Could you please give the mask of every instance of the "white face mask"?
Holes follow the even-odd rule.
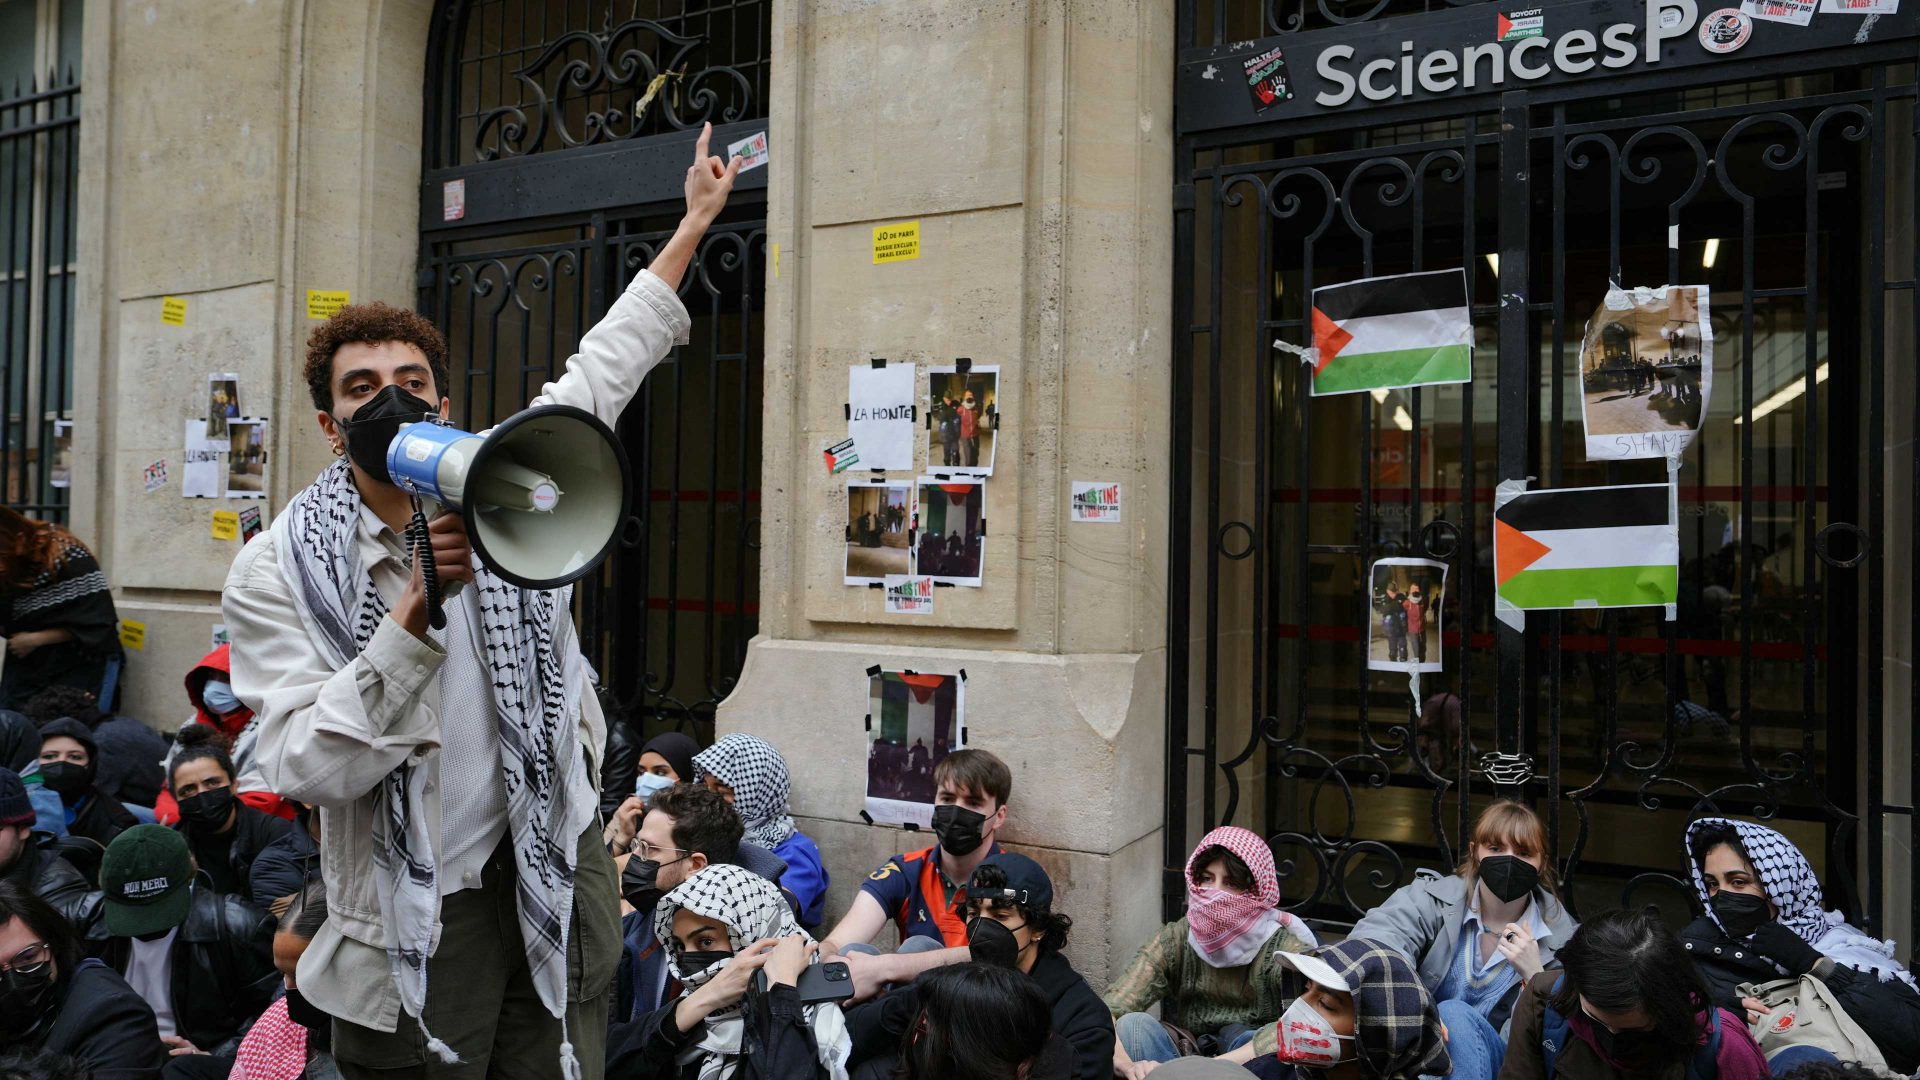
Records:
[[[1341,1046],[1341,1040],[1352,1041],[1354,1037],[1336,1034],[1330,1022],[1309,1004],[1303,996],[1295,999],[1277,1022],[1276,1033],[1279,1045],[1278,1056],[1280,1060],[1313,1069],[1326,1069],[1338,1063],[1346,1056],[1346,1049]]]

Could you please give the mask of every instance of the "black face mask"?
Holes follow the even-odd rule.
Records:
[[[620,883],[621,894],[626,901],[638,910],[651,910],[666,892],[657,885],[658,873],[664,864],[653,860],[630,858],[622,873]]]
[[[1710,901],[1713,912],[1721,926],[1731,938],[1744,939],[1760,927],[1771,920],[1768,901],[1764,898],[1745,893],[1721,889]]]
[[[982,826],[987,820],[986,816],[966,809],[956,804],[943,804],[935,807],[932,816],[932,829],[940,841],[942,849],[952,854],[964,856],[978,849],[984,841]]]
[[[1023,950],[1012,930],[995,920],[982,915],[973,917],[967,924],[968,941],[973,961],[1012,970],[1018,968],[1020,954]]]
[[[332,1017],[306,999],[297,989],[290,987],[285,990],[286,1005],[288,1018],[312,1032],[330,1030]]]
[[[44,786],[60,795],[64,801],[70,804],[87,793],[91,786],[92,767],[65,761],[43,762],[39,767],[41,779]]]
[[[1493,855],[1480,859],[1478,874],[1480,880],[1496,898],[1503,902],[1512,902],[1530,893],[1537,885],[1540,879],[1539,870],[1529,862],[1513,855]]]
[[[180,817],[195,832],[213,832],[225,824],[234,804],[235,797],[231,787],[207,789],[177,801]]]
[[[349,457],[364,473],[382,483],[392,483],[386,460],[389,447],[402,426],[425,419],[429,414],[438,417],[438,409],[394,384],[382,389],[357,409],[350,420],[335,420],[344,433]]]
[[[710,951],[703,952],[695,951],[682,952],[676,966],[682,979],[688,979],[720,962],[731,959],[734,954],[730,952]]]
[[[0,1036],[10,1036],[8,1042],[33,1030],[51,1011],[55,1003],[53,964],[49,962],[38,965],[38,970],[32,972],[10,971],[0,974]]]
[[[1631,1031],[1613,1032],[1594,1022],[1593,1027],[1595,1039],[1603,1053],[1614,1062],[1633,1071],[1654,1071],[1667,1064],[1672,1052],[1652,1031]]]

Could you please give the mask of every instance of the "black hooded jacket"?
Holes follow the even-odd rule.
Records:
[[[138,820],[115,798],[101,790],[97,782],[100,759],[100,749],[91,730],[77,720],[62,719],[46,724],[40,731],[42,741],[62,736],[74,739],[84,747],[88,756],[88,785],[74,820],[68,824],[68,834],[92,840],[105,847],[120,833],[138,824]],[[70,808],[76,805],[63,795],[63,801]]]
[[[23,849],[13,865],[0,874],[0,878],[13,882],[26,891],[46,901],[71,923],[84,917],[88,906],[90,889],[86,879],[78,869],[54,852],[38,844],[31,844]]]
[[[97,960],[82,961],[63,989],[50,1023],[28,1036],[28,1045],[75,1059],[92,1080],[158,1080],[168,1056],[159,1038],[154,1012],[122,978]]]
[[[234,896],[226,896],[195,886],[187,918],[178,931],[172,947],[171,995],[178,1034],[202,1049],[211,1051],[239,1034],[268,1007],[282,981],[271,956],[275,919]],[[123,975],[131,958],[130,938],[109,936],[102,919],[89,917],[84,948]]]

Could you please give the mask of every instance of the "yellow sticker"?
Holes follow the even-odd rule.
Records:
[[[308,289],[306,293],[307,313],[308,318],[322,320],[330,318],[342,308],[350,303],[349,291],[343,290],[333,291]]]
[[[873,264],[879,264],[918,259],[920,254],[920,238],[919,221],[876,226],[873,230]]]
[[[780,275],[780,246],[778,242],[771,243],[771,257],[773,273],[777,280]]]
[[[239,517],[237,512],[228,510],[214,510],[212,516],[211,537],[217,540],[232,540],[237,538],[239,533]]]
[[[172,296],[163,296],[162,301],[161,321],[166,325],[175,326],[184,326],[186,319],[187,302],[185,298]]]
[[[143,650],[146,628],[143,622],[122,619],[120,623],[119,638],[124,647],[135,650]]]

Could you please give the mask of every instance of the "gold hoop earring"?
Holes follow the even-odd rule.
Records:
[[[334,456],[341,457],[344,455],[344,448],[342,444],[338,442],[331,443],[331,449]]]

